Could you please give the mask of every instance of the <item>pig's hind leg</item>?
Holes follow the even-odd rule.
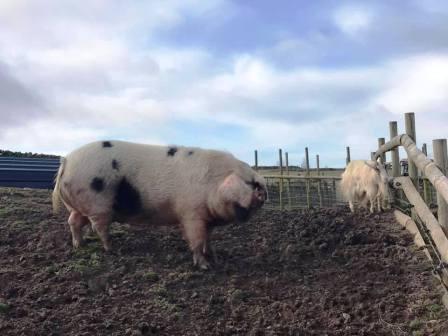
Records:
[[[72,237],[72,241],[74,248],[78,248],[82,243],[82,228],[83,226],[88,224],[89,222],[88,218],[84,216],[80,213],[74,210],[72,210],[69,217],[68,222],[71,231]]]
[[[193,261],[194,265],[204,270],[209,269],[210,265],[206,259],[205,254],[207,247],[207,239],[208,235],[206,223],[200,220],[188,220],[183,222],[183,230],[184,238],[186,239],[193,254]]]
[[[349,207],[352,213],[355,213],[355,206],[353,201],[351,200],[349,200]]]
[[[96,231],[102,242],[105,251],[110,251],[111,247],[109,240],[109,234],[108,229],[111,222],[111,220],[109,216],[105,215],[96,215],[94,216],[89,217],[89,218],[92,223],[92,228]]]

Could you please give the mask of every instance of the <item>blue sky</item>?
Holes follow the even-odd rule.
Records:
[[[400,133],[404,131],[404,112],[416,112],[418,145],[427,142],[431,151],[431,139],[448,137],[448,2],[435,0],[421,1],[244,1],[212,0],[117,1],[95,0],[89,1],[5,0],[0,3],[0,117],[2,121],[0,147],[14,150],[65,154],[79,145],[98,139],[119,139],[147,143],[188,145],[227,150],[249,163],[253,163],[253,150],[258,148],[260,164],[272,165],[277,162],[278,147],[289,152],[290,164],[301,164],[305,145],[309,147],[312,157],[319,153],[322,166],[345,166],[345,146],[352,147],[352,158],[367,158],[376,145],[378,137],[388,137],[388,121],[397,119]]]

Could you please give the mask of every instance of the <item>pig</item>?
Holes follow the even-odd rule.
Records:
[[[355,213],[355,207],[354,202],[359,202],[363,207],[367,207],[367,203],[370,202],[370,212],[374,213],[374,205],[377,204],[378,212],[381,212],[383,204],[388,196],[388,177],[384,167],[379,161],[363,160],[354,160],[348,164],[342,176],[341,187],[344,197],[348,200],[350,209],[352,213]]]
[[[209,251],[209,234],[214,227],[236,221],[241,223],[246,221],[266,202],[267,192],[266,181],[247,164],[237,159],[230,153],[193,147],[148,145],[116,140],[92,142],[76,149],[62,159],[55,180],[55,185],[52,196],[54,213],[58,212],[63,204],[70,213],[68,220],[74,249],[82,244],[82,227],[89,224],[98,235],[106,252],[111,248],[108,236],[108,228],[111,222],[141,223],[159,225],[178,225],[193,255],[193,264],[202,269],[208,269],[210,265],[206,257]]]

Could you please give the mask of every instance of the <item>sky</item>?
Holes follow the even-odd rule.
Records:
[[[0,149],[65,155],[77,147],[95,140],[122,140],[152,144],[197,146],[228,151],[252,165],[257,148],[260,166],[278,163],[278,148],[288,152],[290,165],[301,165],[305,147],[309,147],[312,165],[316,154],[320,156],[321,167],[343,167],[345,163],[345,147],[350,146],[352,159],[367,159],[376,148],[378,136],[389,138],[388,121],[397,120],[400,133],[404,133],[404,112],[415,112],[418,147],[425,141],[432,152],[432,139],[448,137],[448,2],[441,0],[377,1],[285,0],[269,1],[191,0],[131,1],[91,0],[87,2],[75,0],[1,0],[0,5]]]

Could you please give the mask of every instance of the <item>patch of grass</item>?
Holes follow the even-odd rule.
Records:
[[[156,298],[153,302],[154,304],[157,308],[157,310],[164,311],[172,315],[177,318],[179,318],[181,314],[180,313],[182,309],[177,305],[170,302],[167,299],[163,298]]]
[[[0,213],[1,214],[5,216],[13,215],[18,214],[22,214],[20,213],[24,212],[24,209],[17,207],[12,206],[10,207],[6,207],[2,209],[0,209],[1,212]]]
[[[159,280],[159,276],[156,272],[152,271],[148,271],[143,274],[143,278],[147,281],[152,282],[157,282]]]
[[[409,325],[409,326],[413,331],[417,331],[422,328],[423,324],[423,322],[419,319],[415,318],[417,319],[412,320]]]
[[[128,234],[128,231],[124,230],[120,228],[111,228],[110,233],[111,236],[114,237],[120,237]]]
[[[24,220],[17,220],[13,222],[12,221],[11,227],[17,228],[21,228],[28,225],[27,224]]]
[[[156,284],[158,285],[154,285],[150,290],[150,292],[155,294],[160,297],[167,298],[169,297],[169,295],[168,291],[165,286],[166,285],[160,284]]]
[[[92,244],[81,248],[75,251],[73,259],[69,261],[66,265],[66,271],[72,271],[77,272],[84,276],[87,275],[97,274],[107,267],[103,264],[103,260],[104,261],[99,250],[102,248],[94,244]]]
[[[0,303],[0,314],[5,314],[9,311],[11,307],[8,304],[4,303]]]
[[[191,271],[186,271],[184,272],[174,272],[169,274],[168,277],[175,282],[180,281],[184,282],[198,277],[198,276],[195,272]]]
[[[95,233],[91,233],[89,234],[84,236],[85,243],[86,242],[96,242],[100,241],[100,239]]]
[[[164,311],[168,313],[176,315],[176,317],[180,317],[180,313],[182,309],[179,305],[176,304],[175,299],[173,294],[168,291],[164,284],[155,284],[149,291],[150,293],[155,294],[153,300],[152,300],[157,309]]]
[[[46,272],[52,275],[54,275],[58,273],[59,268],[55,265],[51,265],[46,268]]]
[[[245,301],[250,297],[250,293],[246,291],[244,291],[240,289],[235,289],[230,295],[231,300],[234,302],[238,302]]]
[[[444,308],[442,305],[438,304],[430,304],[425,307],[429,316],[430,319],[435,319],[439,317],[444,310]]]
[[[103,248],[101,244],[99,243],[93,243],[89,244],[85,244],[83,245],[79,248],[74,251],[74,255],[76,258],[80,258],[89,259],[93,253],[94,254],[98,255],[102,252]]]

